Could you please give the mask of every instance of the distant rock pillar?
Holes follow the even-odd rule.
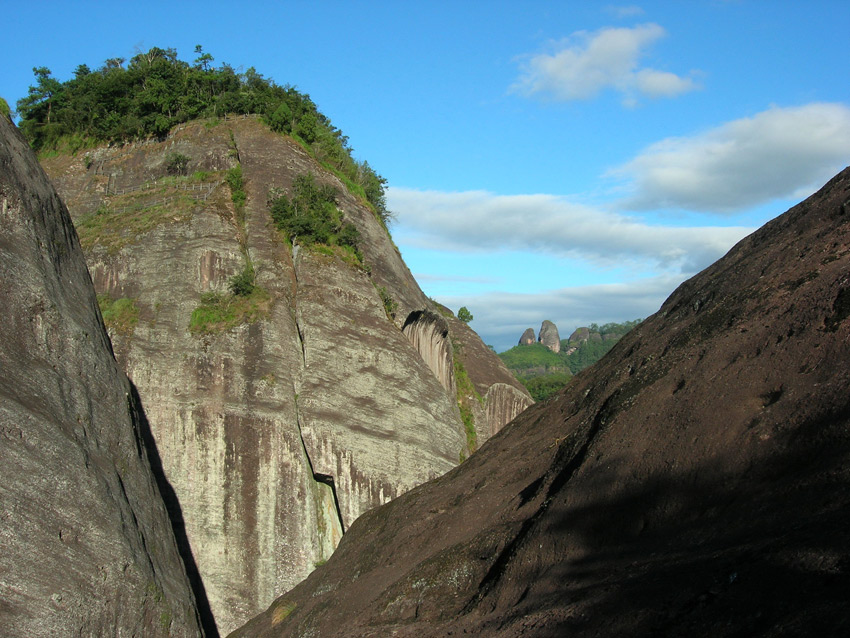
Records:
[[[555,353],[560,353],[560,336],[556,325],[552,322],[548,320],[544,320],[541,326],[539,333],[538,341]]]
[[[534,330],[531,328],[527,328],[520,338],[518,345],[530,345],[534,344],[536,340]]]

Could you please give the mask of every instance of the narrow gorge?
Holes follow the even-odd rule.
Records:
[[[167,482],[171,515],[197,570],[195,584],[200,600],[207,600],[206,632],[228,633],[328,559],[345,531],[360,514],[448,471],[532,402],[528,394],[473,332],[422,293],[374,211],[290,138],[274,133],[255,116],[181,124],[161,141],[144,141],[45,158],[43,164],[74,218],[119,362],[137,388]],[[296,177],[308,174],[335,192],[338,210],[357,229],[360,263],[338,250],[313,248],[288,242],[270,217],[269,200],[291,191]],[[230,292],[234,278],[246,271],[253,275],[252,293],[241,297]],[[174,157],[187,158],[178,176],[168,171]],[[461,398],[456,378],[459,368],[469,391]],[[224,320],[218,312],[226,304],[235,318]],[[231,183],[236,168],[241,183]]]

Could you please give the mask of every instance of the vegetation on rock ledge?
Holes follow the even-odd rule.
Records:
[[[352,252],[357,262],[362,262],[362,256],[358,248],[359,233],[353,224],[344,220],[336,204],[337,191],[331,186],[317,184],[313,175],[308,173],[295,178],[290,195],[281,195],[273,199],[269,204],[272,218],[278,229],[282,231],[291,242],[307,247],[316,245],[337,246]]]
[[[139,311],[134,299],[124,298],[112,299],[109,294],[101,294],[97,297],[99,307],[106,327],[114,333],[122,335],[131,335],[134,331],[139,319]]]

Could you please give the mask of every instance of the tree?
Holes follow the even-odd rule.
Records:
[[[467,307],[464,306],[459,309],[457,316],[457,318],[467,324],[472,321],[474,317]]]
[[[51,71],[46,67],[34,67],[33,72],[36,78],[36,85],[29,87],[28,96],[18,101],[17,105],[18,111],[22,117],[26,117],[43,105],[47,104],[46,119],[46,123],[50,123],[51,117],[52,99],[62,88],[62,84],[57,80],[51,77]]]
[[[199,44],[195,46],[194,52],[200,56],[194,60],[196,68],[201,69],[204,71],[209,71],[211,63],[214,59],[212,55],[208,53],[204,53],[202,45]]]

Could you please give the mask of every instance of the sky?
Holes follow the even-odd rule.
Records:
[[[398,218],[391,228],[395,242],[425,293],[456,311],[465,305],[475,317],[470,325],[499,352],[514,346],[524,330],[551,319],[565,338],[579,326],[648,317],[679,284],[725,254],[737,241],[812,193],[850,162],[850,58],[847,54],[850,3],[845,0],[701,0],[624,3],[562,1],[292,2],[38,2],[0,1],[2,18],[0,93],[11,105],[26,94],[36,66],[47,66],[63,82],[80,63],[97,69],[107,58],[129,57],[155,46],[176,49],[181,59],[193,62],[195,45],[240,71],[252,67],[266,77],[306,92],[348,139],[356,155],[388,180],[387,202]]]

